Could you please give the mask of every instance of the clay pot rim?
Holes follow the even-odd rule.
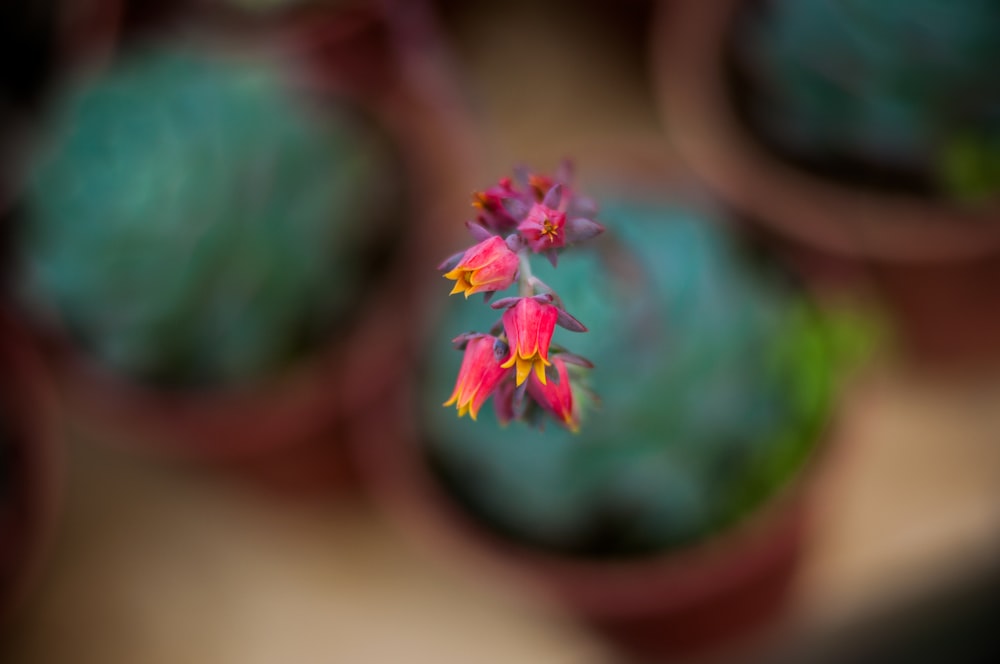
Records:
[[[385,285],[385,292],[370,299],[348,335],[329,340],[277,375],[238,385],[174,390],[145,385],[87,355],[56,326],[32,320],[36,336],[43,339],[52,357],[50,363],[72,421],[85,432],[94,432],[120,448],[140,448],[166,457],[222,461],[260,454],[318,434],[339,418],[348,415],[368,400],[376,398],[389,386],[393,364],[404,361],[408,349],[404,338],[391,334],[393,316],[404,304],[394,291],[402,284],[398,277]]]
[[[3,359],[5,385],[0,397],[14,402],[14,407],[6,409],[5,415],[15,421],[15,434],[20,438],[17,442],[26,452],[27,467],[28,509],[31,513],[30,524],[33,528],[21,542],[23,550],[19,558],[23,566],[18,572],[7,596],[0,598],[0,622],[24,602],[31,587],[41,571],[45,555],[53,540],[61,506],[64,471],[64,457],[56,435],[57,410],[56,399],[37,351],[26,332],[7,311],[5,306],[0,312],[0,355]]]
[[[912,195],[861,190],[799,170],[764,149],[737,118],[728,98],[723,68],[727,33],[731,18],[743,0],[715,0],[707,2],[661,2],[654,18],[652,61],[660,111],[674,145],[695,171],[725,199],[784,236],[845,257],[900,263],[960,261],[994,254],[1000,249],[1000,202],[978,208]]]

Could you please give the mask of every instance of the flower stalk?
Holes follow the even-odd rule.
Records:
[[[533,275],[529,256],[527,250],[522,250],[518,253],[519,263],[519,275],[518,279],[519,295],[522,297],[530,297],[536,294]]]
[[[517,283],[517,295],[493,301],[492,308],[503,312],[489,333],[467,333],[453,340],[457,348],[465,353],[452,395],[443,405],[456,407],[459,418],[467,414],[474,420],[485,401],[492,397],[498,420],[504,424],[516,419],[540,424],[547,413],[557,424],[575,433],[580,429],[581,410],[573,395],[586,372],[594,366],[587,360],[551,342],[556,326],[575,332],[586,332],[587,328],[567,311],[558,295],[532,273],[532,258],[540,254],[557,267],[559,254],[601,234],[605,228],[593,219],[597,207],[591,199],[577,194],[571,186],[571,169],[566,162],[554,176],[520,171],[485,191],[473,193],[472,205],[478,214],[465,225],[477,243],[441,262],[444,277],[455,282],[450,294],[484,293],[485,300]]]

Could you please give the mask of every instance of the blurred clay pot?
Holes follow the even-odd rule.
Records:
[[[420,19],[406,25],[374,8],[292,14],[273,23],[252,25],[195,12],[180,22],[170,21],[171,31],[183,24],[196,39],[205,38],[234,49],[249,48],[287,59],[295,87],[309,100],[322,104],[328,95],[352,99],[373,115],[399,149],[410,199],[398,222],[406,232],[404,246],[395,252],[378,289],[372,291],[348,329],[339,331],[337,340],[316,349],[309,358],[270,380],[230,387],[170,391],[139,383],[110,369],[80,351],[59,329],[58,321],[35,321],[73,421],[89,437],[166,456],[216,463],[295,492],[328,487],[349,477],[338,432],[361,406],[376,402],[395,389],[414,346],[408,325],[421,319],[415,292],[449,245],[440,221],[462,217],[471,190],[468,125],[432,23],[414,4],[409,13]]]
[[[744,0],[713,0],[709,2],[661,2],[653,31],[653,66],[662,112],[676,150],[711,188],[758,225],[763,233],[797,267],[821,287],[853,287],[865,280],[876,288],[898,328],[899,340],[918,358],[935,363],[960,363],[1000,356],[1000,313],[988,305],[1000,281],[1000,203],[975,206],[922,195],[862,188],[800,170],[766,149],[738,117],[726,73],[729,26]]]
[[[505,536],[461,505],[433,467],[426,433],[420,425],[418,377],[408,390],[395,393],[393,401],[368,410],[349,433],[350,444],[362,481],[376,504],[403,533],[435,554],[467,564],[475,575],[502,579],[545,602],[554,602],[587,627],[594,629],[630,655],[654,658],[701,655],[739,649],[777,624],[790,598],[798,566],[808,545],[810,509],[814,494],[829,469],[830,456],[842,445],[836,414],[792,480],[738,524],[692,544],[654,554],[610,559],[584,558],[545,550]],[[587,191],[616,182],[618,192],[692,193],[692,175],[664,157],[656,145],[629,146],[602,144],[593,151],[604,156],[591,172],[579,173]]]
[[[773,497],[752,517],[735,527],[695,544],[656,555],[608,560],[583,559],[544,551],[502,536],[458,504],[432,470],[413,406],[404,395],[391,408],[374,409],[350,437],[362,479],[376,503],[403,532],[436,554],[468,564],[474,574],[504,579],[525,592],[563,607],[572,617],[593,628],[627,652],[641,656],[679,656],[738,649],[779,620],[790,596],[798,565],[808,541],[808,511],[816,473],[825,463],[823,450],[783,493]]]
[[[0,620],[4,619],[21,603],[28,592],[42,562],[56,520],[61,462],[54,435],[54,400],[44,376],[44,368],[30,343],[30,338],[5,309],[0,311],[0,362],[4,368],[0,383]]]

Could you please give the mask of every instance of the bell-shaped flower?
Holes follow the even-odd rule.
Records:
[[[456,405],[459,418],[468,413],[472,419],[476,420],[479,410],[510,370],[502,367],[498,355],[497,348],[502,346],[498,339],[490,335],[483,334],[471,336],[467,343],[454,390],[451,396],[442,406]]]
[[[546,384],[545,368],[550,365],[548,357],[550,343],[559,314],[557,308],[551,304],[541,302],[535,297],[519,298],[515,304],[506,310],[501,318],[510,349],[510,356],[501,366],[505,368],[515,367],[515,384],[519,386],[526,380],[533,368],[540,383]]]
[[[510,249],[504,239],[498,236],[491,236],[468,249],[453,268],[442,276],[456,282],[450,294],[463,293],[467,299],[472,293],[503,290],[513,284],[517,276],[519,264],[518,256]]]
[[[529,248],[536,253],[563,247],[566,243],[565,227],[566,223],[566,217],[564,213],[540,203],[536,203],[531,208],[526,218],[518,225],[518,229]]]
[[[574,404],[574,400],[566,364],[558,354],[554,354],[551,360],[556,375],[554,379],[543,383],[535,376],[529,377],[528,392],[534,401],[551,414],[563,425],[575,434],[579,429],[579,413]]]

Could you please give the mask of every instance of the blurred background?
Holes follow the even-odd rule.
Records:
[[[1000,43],[1000,13],[994,3],[710,0],[616,1],[38,0],[0,8],[0,358],[0,661],[16,663],[241,662],[993,661],[1000,650],[1000,284],[1000,88],[992,71]],[[613,192],[604,225],[643,216],[649,286],[622,301],[670,314],[649,341],[662,356],[706,353],[702,367],[655,384],[653,409],[682,400],[709,422],[725,420],[750,449],[708,439],[697,419],[682,426],[620,413],[609,383],[606,415],[624,440],[648,436],[634,466],[606,455],[576,461],[593,476],[623,468],[656,469],[658,441],[682,438],[714,455],[623,479],[663,501],[671,535],[640,555],[563,564],[472,524],[483,513],[446,506],[462,492],[425,467],[426,439],[460,436],[423,417],[424,406],[445,400],[425,360],[448,314],[437,262],[465,246],[471,196],[523,164],[550,173],[569,156],[583,192]],[[824,395],[779,461],[769,461],[762,420],[811,389],[745,368],[737,359],[775,352],[810,376],[835,361],[800,352],[794,315],[753,318],[788,299],[790,310],[832,309],[847,331],[851,369],[815,390]],[[515,506],[551,535],[562,523],[541,520],[574,491],[581,466],[572,466],[569,489],[515,488],[564,458],[537,453],[541,437],[508,458],[462,462],[501,465],[497,475],[469,474],[470,484],[498,482],[501,503]],[[696,520],[745,468],[781,469],[722,521]],[[731,382],[777,400],[732,406]],[[638,189],[661,205],[641,214],[628,207]],[[610,549],[613,530],[586,531],[597,551]],[[646,511],[628,503],[612,516],[627,522]],[[506,443],[481,421],[489,453]],[[776,270],[795,288],[762,288]],[[753,259],[733,258],[729,245],[748,246]],[[625,305],[618,320],[645,330]],[[430,442],[434,454],[471,452]]]

